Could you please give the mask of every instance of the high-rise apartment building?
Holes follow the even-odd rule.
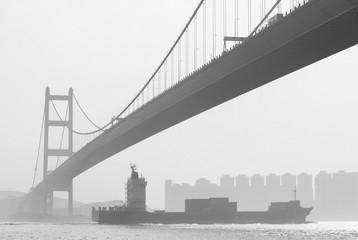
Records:
[[[293,175],[289,173],[287,173],[282,176],[282,189],[283,193],[282,200],[285,201],[289,201],[294,199],[294,191],[297,185],[296,184],[296,176]]]
[[[297,199],[301,201],[301,205],[307,207],[313,206],[314,205],[313,192],[313,180],[312,175],[310,175],[306,173],[301,173],[297,178]]]
[[[268,174],[270,175],[266,176],[266,187],[268,202],[277,202],[282,201],[282,194],[283,196],[281,185],[281,177],[275,174]]]

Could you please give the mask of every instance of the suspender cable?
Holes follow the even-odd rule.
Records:
[[[252,21],[251,17],[252,19],[251,12],[251,0],[248,0],[248,36],[251,32],[251,19]]]
[[[165,67],[164,72],[165,70],[164,74],[165,72],[164,77],[164,87],[166,91],[167,87],[167,60],[165,63]]]
[[[150,96],[150,91],[149,87],[151,86],[147,86],[146,88],[147,96],[147,102],[149,102]]]
[[[260,18],[261,20],[265,17],[266,13],[266,1],[265,0],[261,0],[261,4],[260,2],[261,8],[261,13]]]
[[[235,12],[234,27],[234,36],[237,37],[239,36],[238,21],[239,20],[238,15],[238,0],[235,0]]]
[[[263,0],[263,16],[264,14],[263,18],[266,14],[266,0]]]
[[[155,78],[153,78],[152,83],[152,91],[153,97],[152,97],[154,100],[155,96]]]
[[[212,8],[213,7],[212,11],[213,17],[212,15],[213,20],[212,18],[213,26],[213,50],[211,51],[213,51],[212,55],[213,53],[213,58],[217,57],[216,56],[216,0],[212,0],[212,6],[213,4]]]
[[[226,0],[224,0],[223,3],[223,32],[224,38],[227,34],[227,4]]]
[[[195,15],[194,22],[194,70],[198,69],[197,68],[197,18]]]
[[[145,101],[145,90],[142,94],[142,107],[144,105]]]
[[[172,52],[171,55],[171,83],[173,86],[174,82],[174,52]]]
[[[189,32],[187,28],[186,35],[186,42],[185,47],[186,45],[185,58],[185,64],[186,68],[185,75],[187,76],[189,73]]]
[[[207,63],[206,62],[206,3],[204,0],[203,5],[203,64]]]
[[[280,1],[277,7],[277,13],[280,14],[281,14],[282,10],[282,2]]]
[[[34,188],[36,176],[38,163],[40,154],[41,145],[43,132],[44,127],[45,113],[45,109],[43,112],[42,122],[41,125],[40,136],[38,148],[36,160],[35,166],[33,179],[31,188],[30,190]]]
[[[181,79],[181,39],[178,44],[178,83]]]
[[[161,92],[161,70],[159,70],[158,73],[158,96]]]

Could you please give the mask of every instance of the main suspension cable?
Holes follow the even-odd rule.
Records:
[[[113,125],[114,122],[119,120],[135,102],[138,98],[140,96],[150,83],[152,83],[155,81],[155,77],[161,68],[165,63],[169,57],[169,56],[173,55],[175,47],[177,46],[180,41],[182,36],[184,35],[190,24],[194,19],[196,17],[197,13],[204,2],[206,0],[201,0],[196,9],[187,23],[175,42],[174,43],[165,57],[154,72],[149,79],[141,89],[135,96],[124,108],[118,115],[114,117],[111,121],[101,128],[94,124],[84,112],[80,107],[81,110],[89,121],[98,128],[97,130],[90,132],[82,132],[76,131],[73,129],[69,128],[72,132],[77,134],[80,135],[90,135],[96,133],[100,131],[104,131],[108,126]],[[55,106],[55,105],[51,99],[51,102],[54,108],[57,115],[61,121],[63,121]],[[154,85],[153,87],[153,92],[154,90]],[[76,101],[77,102],[76,98],[74,97]]]
[[[81,132],[77,131],[72,128],[68,127],[70,131],[79,135],[90,135],[96,133],[100,131],[103,131],[115,121],[118,119],[116,118],[115,118],[107,124],[101,128],[100,128],[97,130],[90,132]],[[56,114],[60,120],[60,121],[64,122],[64,121],[60,115],[53,101],[51,99],[51,103],[56,113]]]
[[[154,72],[149,79],[133,99],[124,108],[111,122],[107,124],[107,126],[111,125],[114,121],[119,119],[131,106],[136,100],[143,92],[146,88],[152,81],[157,74],[160,69],[164,64],[169,57],[174,51],[174,49],[177,45],[181,39],[181,38],[185,33],[190,24],[193,20],[202,5],[205,0],[201,0],[194,12],[187,23],[175,42],[174,43],[167,54]]]
[[[35,166],[33,179],[31,189],[29,190],[32,190],[34,188],[36,175],[37,171],[38,164],[40,153],[42,138],[44,126],[45,113],[45,109],[44,108],[43,114],[40,133],[40,138],[38,148],[36,160],[36,162]]]
[[[79,103],[75,95],[73,93],[73,99],[74,97],[75,101],[80,109],[81,111],[90,123],[98,129],[102,129],[92,121],[85,112]]]

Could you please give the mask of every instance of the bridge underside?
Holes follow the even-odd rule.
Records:
[[[69,180],[111,156],[157,133],[209,109],[313,63],[350,47],[358,43],[358,0],[312,0],[276,24],[263,30],[250,39],[214,60],[137,111],[120,122],[76,153],[56,170],[48,176],[48,183],[59,188]],[[41,192],[41,183],[34,189],[33,194]]]

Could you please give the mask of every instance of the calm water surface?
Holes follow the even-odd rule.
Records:
[[[206,239],[210,240],[219,239],[229,240],[233,239],[252,240],[272,240],[277,239],[281,240],[300,239],[311,240],[311,239],[334,240],[343,240],[358,239],[358,222],[323,222],[300,225],[262,225],[258,224],[248,225],[144,225],[128,226],[100,225],[92,223],[71,224],[47,223],[0,223],[0,240],[45,240],[52,239],[71,240],[122,239],[149,240],[173,240],[180,239],[191,240]]]

